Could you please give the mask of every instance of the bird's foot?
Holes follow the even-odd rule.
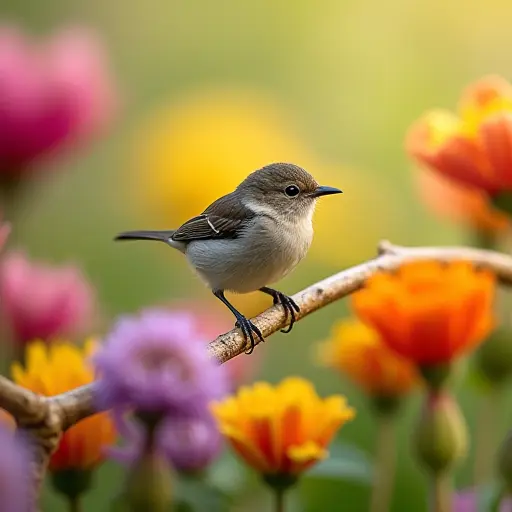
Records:
[[[240,314],[241,315],[237,315],[237,320],[235,324],[236,327],[241,329],[245,339],[246,343],[250,342],[250,346],[249,350],[245,352],[248,355],[252,353],[254,349],[255,345],[255,341],[254,334],[258,337],[261,342],[265,341],[259,328],[244,316]]]
[[[277,290],[272,289],[267,287],[265,287],[259,290],[272,296],[274,305],[281,304],[284,310],[286,319],[290,315],[290,324],[287,329],[282,329],[281,332],[286,333],[290,332],[296,320],[295,313],[300,313],[300,308],[292,298],[288,296]]]

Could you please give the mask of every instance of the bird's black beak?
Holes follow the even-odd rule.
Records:
[[[315,190],[312,195],[314,198],[319,197],[327,195],[342,193],[343,192],[339,189],[333,187],[325,186],[320,186],[315,189]]]

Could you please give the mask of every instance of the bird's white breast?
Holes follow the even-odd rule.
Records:
[[[203,240],[194,241],[187,245],[186,255],[189,262],[206,283],[213,289],[231,290],[240,293],[247,293],[278,281],[292,270],[306,254],[311,244],[313,234],[312,221],[313,209],[300,219],[276,221],[274,212],[270,210],[264,212],[250,205],[246,205],[258,213],[263,213],[267,215],[255,217],[241,236],[233,239]]]

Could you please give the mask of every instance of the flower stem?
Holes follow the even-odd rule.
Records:
[[[475,456],[473,472],[473,485],[479,486],[489,481],[492,475],[493,463],[496,453],[496,447],[494,442],[497,436],[496,427],[498,424],[500,408],[498,403],[501,394],[499,389],[492,389],[490,393],[481,397],[477,418],[475,437]]]
[[[80,497],[76,496],[77,497],[70,498],[68,501],[68,508],[69,512],[82,512],[83,508],[82,507],[82,503]]]
[[[387,512],[390,508],[394,479],[396,457],[395,428],[394,415],[380,415],[378,418],[377,437],[376,444],[376,456],[375,479],[373,485],[369,512]]]
[[[275,502],[275,512],[284,512],[285,510],[285,489],[281,488],[275,488],[274,490]]]
[[[441,472],[433,476],[432,482],[431,499],[431,512],[452,512],[452,486],[450,474]]]

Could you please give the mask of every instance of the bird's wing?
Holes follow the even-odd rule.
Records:
[[[235,197],[230,194],[219,199],[210,205],[201,215],[194,217],[186,222],[176,230],[172,237],[173,241],[188,242],[201,239],[236,238],[239,234],[244,225],[254,217],[255,213],[246,207]]]

